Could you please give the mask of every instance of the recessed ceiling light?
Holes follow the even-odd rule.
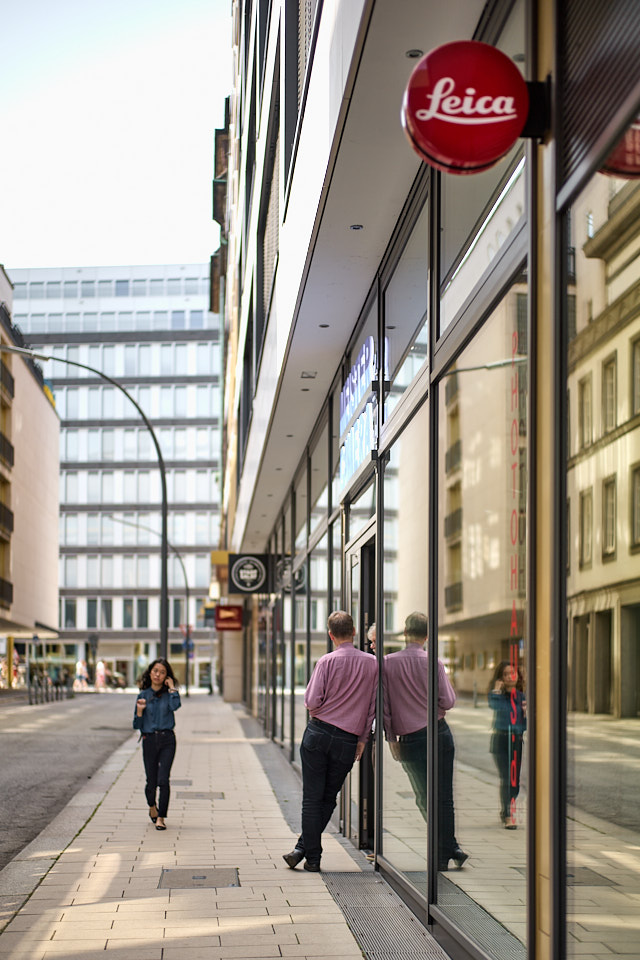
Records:
[[[356,224],[358,223],[350,225],[350,230],[355,231],[359,231],[363,230],[363,225],[361,224]]]
[[[423,55],[423,50],[417,48],[413,48],[406,51],[405,56],[410,59],[417,59]]]
[[[317,371],[302,371],[301,375],[301,379],[315,379],[317,375]]]
[[[322,329],[324,329],[329,328],[329,324],[325,323],[322,323],[318,326]]]
[[[286,436],[287,438],[291,438],[295,435],[291,434],[287,434]]]
[[[301,392],[310,392],[310,388],[301,388]]]

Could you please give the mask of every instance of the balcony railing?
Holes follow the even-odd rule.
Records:
[[[13,586],[11,582],[0,578],[0,604],[6,606],[11,606],[13,599]]]
[[[14,447],[4,434],[0,433],[0,460],[4,462],[4,464],[12,468],[14,464]]]
[[[445,453],[445,469],[447,475],[460,467],[461,461],[461,440],[456,440]]]
[[[444,522],[444,528],[445,538],[450,538],[460,534],[462,529],[462,508],[458,508],[446,516]]]
[[[10,397],[12,400],[14,396],[15,388],[14,379],[8,368],[4,362],[0,361],[0,384]]]
[[[12,534],[14,527],[14,513],[5,505],[0,503],[0,530],[4,531],[7,534]]]
[[[458,609],[462,606],[462,591],[463,585],[461,581],[449,585],[445,587],[445,606],[447,610]]]

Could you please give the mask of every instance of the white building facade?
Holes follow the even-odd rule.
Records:
[[[187,624],[191,627],[190,683],[209,685],[214,657],[212,631],[204,628],[203,603],[208,600],[211,546],[217,542],[219,519],[218,473],[220,464],[220,352],[218,316],[209,311],[209,264],[176,265],[12,270],[15,296],[14,319],[31,347],[56,359],[45,365],[61,420],[60,450],[60,636],[68,654],[75,644],[74,660],[101,660],[119,683],[133,683],[143,667],[158,653],[161,564],[161,480],[152,436],[126,394],[92,370],[99,371],[123,387],[144,410],[159,441],[166,470],[169,511],[169,624],[168,653],[184,682],[187,653],[185,642]]]

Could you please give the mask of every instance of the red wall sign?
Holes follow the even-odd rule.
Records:
[[[402,123],[410,143],[422,159],[443,172],[467,174],[486,170],[507,153],[521,134],[529,113],[529,96],[526,83],[515,63],[505,54],[491,45],[476,41],[456,41],[436,48],[423,57],[412,72],[404,96],[402,108]]]
[[[220,631],[224,630],[229,631],[240,631],[243,627],[243,616],[244,608],[240,605],[217,605],[215,609],[215,624],[216,630]]]
[[[605,162],[601,168],[601,172],[611,176],[627,179],[640,179],[640,118],[636,118]]]

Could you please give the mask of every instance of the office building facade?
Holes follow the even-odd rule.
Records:
[[[140,405],[154,429],[165,463],[169,509],[168,532],[169,653],[184,683],[187,658],[186,627],[191,626],[190,683],[209,685],[215,658],[211,629],[204,627],[203,604],[209,597],[211,545],[218,540],[220,445],[220,330],[217,315],[209,310],[209,264],[14,270],[14,321],[32,348],[56,359],[45,366],[60,417],[60,640],[68,652],[75,645],[73,661],[102,662],[118,683],[133,683],[146,663],[157,654],[160,617],[161,488],[158,460],[150,431],[120,386]]]

